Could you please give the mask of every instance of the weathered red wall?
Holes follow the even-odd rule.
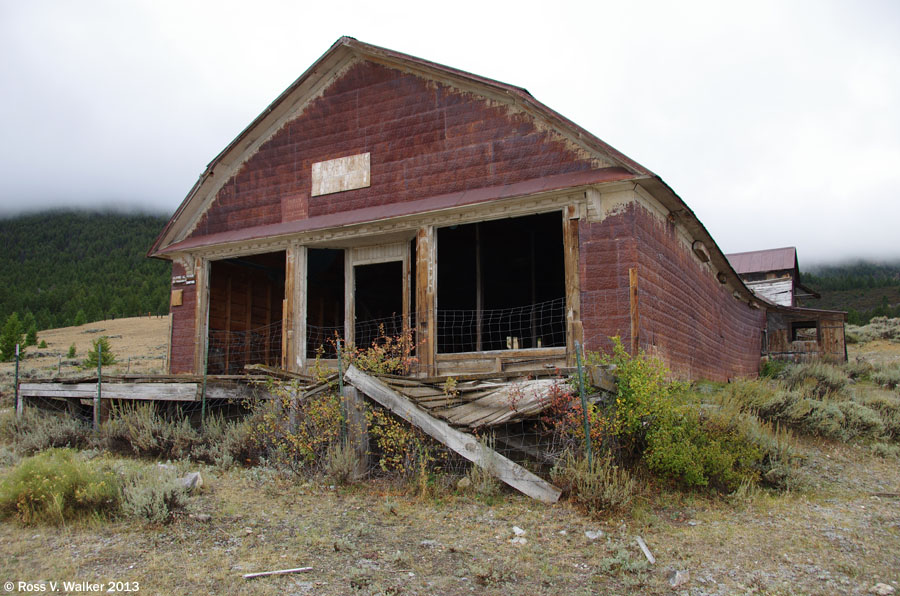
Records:
[[[609,336],[620,335],[626,346],[630,346],[631,325],[628,268],[636,266],[638,271],[639,340],[641,349],[663,358],[671,369],[680,376],[693,379],[725,380],[735,377],[755,376],[759,369],[761,332],[765,325],[765,314],[732,297],[729,291],[698,263],[689,248],[678,238],[674,225],[661,220],[634,202],[624,212],[597,223],[582,223],[580,236],[582,288],[582,313],[586,348],[591,349],[609,349]]]
[[[196,236],[417,199],[476,188],[502,185],[555,174],[591,169],[591,162],[574,153],[551,133],[540,131],[525,117],[509,114],[505,106],[492,106],[483,98],[373,63],[363,62],[352,66],[298,116],[262,145],[260,149],[220,191],[192,235]],[[312,163],[367,152],[371,153],[371,187],[310,198]]]
[[[196,335],[195,331],[196,295],[196,285],[179,284],[178,286],[173,285],[171,290],[182,289],[182,306],[170,306],[170,312],[172,316],[172,331],[170,349],[171,353],[169,368],[171,374],[193,373]],[[178,263],[173,263],[172,273],[173,277],[186,275],[185,267]]]

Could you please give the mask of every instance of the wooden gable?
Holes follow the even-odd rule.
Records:
[[[151,250],[151,255],[163,255],[168,247],[184,241],[251,228],[301,221],[319,216],[407,203],[421,199],[617,167],[624,175],[645,175],[649,172],[533,99],[525,90],[344,38],[287,90],[212,162]],[[369,163],[364,186],[320,195],[312,190],[313,165],[343,159]]]

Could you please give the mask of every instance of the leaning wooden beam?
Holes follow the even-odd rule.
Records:
[[[546,503],[555,503],[560,496],[561,490],[498,453],[480,443],[474,436],[454,429],[446,423],[436,419],[379,380],[359,370],[351,365],[344,376],[347,381],[372,399],[442,443],[463,457],[486,470],[510,486],[531,497]]]

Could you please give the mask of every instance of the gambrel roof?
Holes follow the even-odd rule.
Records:
[[[630,181],[646,190],[668,210],[670,220],[683,224],[690,235],[708,248],[712,263],[747,300],[753,298],[707,231],[687,205],[659,177],[536,99],[524,89],[343,36],[211,161],[149,251],[149,257],[169,258],[203,248],[382,220],[512,198],[579,188],[610,182]],[[305,187],[277,188],[265,195],[272,203],[260,206],[259,212],[238,222],[231,214],[238,209],[247,209],[240,192],[258,180],[239,177],[254,168],[256,179],[265,168],[282,171],[290,164],[272,164],[271,154],[259,154],[281,137],[290,136],[295,145],[306,129],[292,129],[293,124],[304,119],[327,96],[355,83],[364,65],[367,73],[387,77],[386,73],[402,74],[405,83],[427,87],[446,104],[476,101],[505,117],[508,139],[521,127],[524,144],[536,138],[533,151],[548,151],[548,164],[558,154],[557,168],[536,168],[543,154],[522,157],[512,149],[503,158],[513,174],[473,179],[460,175],[449,192],[433,192],[417,176],[416,159],[407,157],[390,175],[390,192],[403,194],[402,200],[389,203],[377,200],[351,201],[337,197],[327,209],[298,203]],[[321,145],[317,162],[347,155],[346,140],[335,134],[334,146]],[[373,152],[372,187],[376,187],[377,152]],[[297,177],[309,175],[307,163],[296,169]],[[410,106],[410,118],[428,118]],[[367,117],[373,120],[377,105],[368,108]],[[479,122],[469,122],[467,131],[477,129]],[[494,153],[473,159],[499,159]],[[363,190],[344,194],[366,195]]]

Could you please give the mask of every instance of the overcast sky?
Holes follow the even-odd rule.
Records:
[[[688,203],[725,252],[797,245],[802,265],[835,258],[900,258],[900,3],[895,0],[706,2],[587,1],[583,2],[303,2],[249,1],[0,0],[0,109],[4,142],[0,146],[0,215],[57,206],[114,206],[172,213],[210,160],[342,34],[526,88],[537,98],[661,176]]]

